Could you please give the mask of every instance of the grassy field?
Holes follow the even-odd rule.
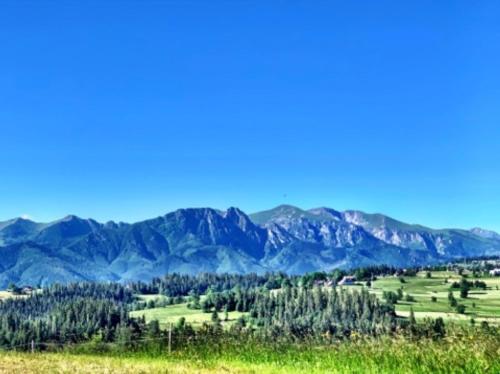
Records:
[[[138,353],[129,353],[125,354],[113,353],[91,355],[87,354],[53,353],[0,353],[0,373],[257,373],[261,374],[284,373],[411,373],[500,373],[500,352],[498,342],[491,337],[461,336],[448,338],[442,341],[423,340],[419,341],[411,341],[403,339],[391,339],[351,341],[330,346],[302,346],[274,347],[250,344],[236,345],[223,345],[219,350],[208,346],[208,350],[176,352],[151,355]]]
[[[382,277],[375,281],[369,290],[381,298],[383,291],[392,291],[396,292],[399,287],[403,289],[404,295],[409,294],[415,298],[415,302],[399,301],[396,305],[396,311],[398,315],[405,316],[409,314],[410,308],[414,311],[416,318],[430,317],[434,318],[441,317],[445,319],[460,322],[469,322],[472,317],[477,323],[484,320],[490,323],[500,325],[500,277],[492,278],[487,277],[481,278],[468,277],[468,281],[481,280],[487,284],[487,289],[483,291],[475,290],[470,291],[467,299],[460,299],[460,292],[457,288],[453,293],[458,303],[466,306],[466,314],[459,314],[448,304],[448,294],[451,284],[455,281],[459,282],[462,277],[452,272],[433,272],[431,278],[426,278],[425,273],[421,272],[416,277],[404,277],[406,283],[401,283],[397,277]],[[343,286],[348,289],[359,289],[363,286]],[[431,302],[431,297],[436,297],[436,302]],[[444,283],[447,278],[449,283]]]
[[[0,291],[0,300],[11,298],[24,298],[28,296],[29,295],[14,295],[12,292],[3,290],[4,291]]]
[[[219,372],[218,368],[210,369],[197,368],[187,363],[175,363],[160,359],[153,360],[149,359],[132,357],[109,357],[86,355],[80,355],[45,353],[30,354],[16,353],[0,353],[0,374],[23,373],[29,374],[48,373],[80,373],[84,374],[103,373],[173,373],[214,373]]]
[[[185,321],[196,327],[200,326],[204,322],[211,322],[211,313],[205,313],[201,310],[191,309],[187,308],[187,303],[183,303],[164,307],[140,310],[131,312],[131,316],[136,317],[144,316],[147,322],[153,320],[158,320],[158,321],[162,327],[166,327],[168,323],[176,323],[182,316],[187,320]],[[234,311],[228,313],[228,321],[224,321],[224,313],[219,313],[219,316],[222,321],[222,324],[231,324],[244,314],[244,313]]]
[[[7,291],[0,291],[0,300],[5,299],[12,297],[12,293]]]

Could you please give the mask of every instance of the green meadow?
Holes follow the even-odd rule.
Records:
[[[186,322],[191,324],[195,328],[203,324],[203,322],[209,322],[211,319],[211,313],[205,313],[198,309],[189,309],[186,302],[181,304],[171,305],[169,306],[135,311],[131,312],[131,317],[140,317],[144,316],[147,322],[154,320],[158,321],[162,327],[166,328],[169,323],[175,323],[182,317],[184,317]],[[224,313],[220,313],[220,317],[223,325],[231,324],[244,314],[244,313],[233,311],[228,313],[228,320],[224,321]]]
[[[402,283],[398,277],[384,277],[376,280],[370,290],[381,298],[383,291],[392,291],[396,292],[398,288],[402,288],[404,295],[409,294],[416,300],[408,303],[404,298],[396,304],[396,312],[402,316],[407,316],[412,308],[416,318],[430,317],[434,318],[441,317],[446,320],[461,321],[469,322],[472,317],[476,322],[485,321],[495,324],[500,324],[500,277],[491,277],[466,278],[471,281],[480,280],[487,284],[487,290],[471,290],[467,298],[460,298],[460,292],[458,288],[452,291],[459,304],[466,305],[465,314],[458,314],[454,308],[450,307],[448,300],[448,293],[453,282],[460,282],[461,276],[452,272],[431,272],[431,278],[427,278],[424,272],[420,272],[416,277],[403,277],[406,283]],[[432,300],[433,296],[436,301]]]
[[[461,276],[453,272],[443,271],[431,272],[431,278],[427,278],[425,272],[421,272],[414,276],[403,277],[404,283],[397,277],[390,276],[377,279],[373,282],[371,287],[367,287],[365,283],[342,287],[347,290],[360,289],[364,287],[381,298],[384,291],[396,291],[402,287],[404,297],[395,305],[397,314],[406,318],[412,308],[417,319],[441,317],[446,320],[458,323],[470,323],[471,318],[477,322],[486,321],[490,324],[500,325],[500,277],[489,277],[467,278],[472,281],[477,280],[484,281],[487,285],[487,290],[471,290],[467,298],[461,299],[459,289],[454,289],[453,293],[459,304],[463,304],[466,308],[464,314],[460,314],[448,304],[448,295],[452,282],[460,282]],[[133,317],[145,317],[146,321],[158,320],[161,326],[165,327],[170,323],[176,323],[182,316],[195,327],[199,327],[204,322],[210,322],[212,313],[205,313],[198,309],[189,309],[185,303],[163,307],[141,310],[130,312]],[[238,312],[228,312],[228,321],[223,321],[223,324],[229,325],[245,313]],[[138,295],[141,300],[158,300],[164,297],[160,295]],[[410,302],[404,300],[407,294],[411,295],[415,300]],[[220,318],[224,320],[224,314],[220,312]],[[432,300],[433,296],[436,301]]]

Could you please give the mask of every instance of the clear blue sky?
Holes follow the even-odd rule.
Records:
[[[496,1],[377,1],[351,2],[265,1],[83,1],[4,1],[0,8],[0,220],[25,214],[44,222],[70,213],[105,220],[133,221],[160,215],[180,207],[212,206],[220,209],[235,205],[251,213],[285,203],[307,208],[321,206],[382,212],[403,220],[438,227],[465,227],[480,226],[500,231],[500,4]]]

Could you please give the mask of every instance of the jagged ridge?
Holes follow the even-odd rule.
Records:
[[[38,223],[19,218],[0,223],[0,287],[5,287],[11,281],[29,284],[42,284],[80,280],[146,280],[169,272],[196,273],[205,271],[246,273],[251,272],[282,271],[294,273],[381,264],[408,266],[446,261],[458,257],[500,254],[500,237],[497,233],[476,228],[469,230],[436,230],[418,225],[410,225],[380,214],[369,214],[358,211],[341,212],[328,208],[305,209],[284,205],[248,216],[236,207],[223,211],[207,208],[178,210],[160,217],[132,224],[110,222],[103,224],[93,220],[71,216],[49,223]]]

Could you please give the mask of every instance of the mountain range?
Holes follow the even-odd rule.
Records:
[[[209,208],[181,209],[156,218],[131,224],[111,222],[103,223],[71,215],[51,223],[39,223],[21,218],[0,222],[0,289],[11,282],[35,285],[84,280],[93,281],[108,281],[148,280],[153,277],[175,272],[192,274],[202,272],[262,273],[270,271],[280,271],[297,274],[313,271],[383,264],[404,267],[445,262],[457,258],[500,254],[500,235],[492,231],[475,228],[470,230],[452,229],[433,229],[423,226],[404,223],[384,215],[351,210],[341,212],[328,208],[304,210],[288,205],[282,205],[270,210],[248,215],[235,207],[224,211]]]

